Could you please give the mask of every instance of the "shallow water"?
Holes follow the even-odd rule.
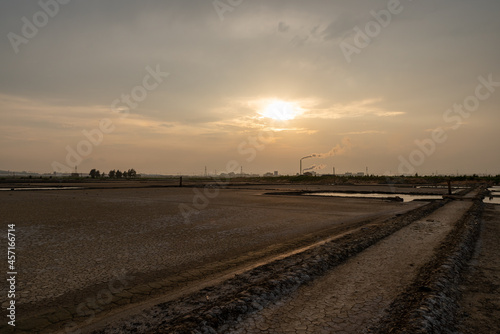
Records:
[[[492,198],[488,197],[484,198],[483,203],[492,204],[500,204],[500,186],[493,186],[495,187],[488,188],[488,189],[493,197]]]
[[[43,190],[70,190],[83,189],[83,187],[35,187],[31,188],[0,188],[0,191],[24,191]]]
[[[424,186],[417,186],[414,188],[421,189],[448,189],[448,186],[444,185],[438,185],[436,186],[432,185],[428,185]],[[452,192],[453,194],[457,193],[462,190],[465,189],[469,188],[470,187],[462,186],[451,186]]]
[[[488,204],[500,204],[500,197],[494,197],[490,199],[491,198],[487,197],[483,199],[483,203]]]
[[[442,195],[417,195],[403,194],[395,193],[397,194],[379,193],[351,193],[329,192],[319,192],[317,193],[306,193],[303,195],[318,196],[345,197],[366,198],[382,198],[395,197],[397,196],[403,199],[404,202],[409,202],[415,200],[426,199],[431,200],[438,199],[442,199]]]

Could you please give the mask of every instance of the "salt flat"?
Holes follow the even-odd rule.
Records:
[[[418,202],[402,203],[379,200],[316,198],[301,196],[276,196],[264,194],[269,187],[259,186],[252,189],[219,189],[218,195],[208,200],[207,205],[186,219],[178,208],[181,203],[192,206],[196,191],[192,188],[137,188],[18,192],[0,192],[2,216],[6,224],[16,224],[17,231],[20,307],[23,314],[36,315],[39,311],[63,305],[69,313],[74,313],[79,304],[116,281],[128,287],[173,278],[171,288],[218,274],[219,269],[232,270],[269,255],[299,246],[326,237],[336,228],[346,229],[372,217],[383,215],[389,216],[409,210],[423,204]],[[155,295],[153,287],[146,295]],[[217,264],[217,270],[206,269]],[[278,190],[280,186],[271,187]],[[40,326],[49,324],[42,322]]]

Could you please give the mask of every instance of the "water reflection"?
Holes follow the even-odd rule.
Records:
[[[68,190],[85,189],[82,187],[31,187],[27,187],[25,188],[0,188],[0,191],[24,191],[43,190]]]
[[[500,186],[494,186],[487,189],[490,191],[490,196],[485,197],[485,198],[483,201],[483,203],[492,204],[500,204]]]
[[[399,194],[375,193],[351,193],[329,192],[319,192],[317,193],[306,193],[303,195],[318,196],[345,197],[366,198],[382,198],[395,197],[397,196],[403,199],[404,202],[408,202],[414,200],[431,200],[442,199],[442,195],[421,195]]]
[[[486,197],[485,199],[484,197],[483,203],[488,204],[500,204],[500,197]]]

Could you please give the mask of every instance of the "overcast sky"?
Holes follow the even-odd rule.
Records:
[[[133,168],[144,173],[187,174],[224,171],[232,160],[246,172],[260,173],[277,170],[283,174],[299,173],[299,159],[312,154],[324,154],[303,160],[304,169],[315,165],[319,173],[363,172],[367,166],[370,173],[485,173],[500,174],[500,130],[500,2],[496,0],[417,0],[385,1],[224,0],[216,1],[43,0],[39,1],[1,1],[0,6],[0,113],[0,169],[46,172],[77,166],[79,171],[87,173],[92,167],[104,171]]]

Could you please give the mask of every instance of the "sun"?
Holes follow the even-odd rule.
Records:
[[[302,113],[302,109],[294,103],[280,100],[274,100],[266,105],[261,113],[262,116],[276,120],[283,121],[287,120],[291,120],[295,118]]]

